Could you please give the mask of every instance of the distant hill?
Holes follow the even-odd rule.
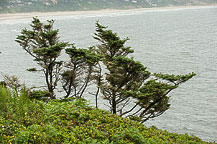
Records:
[[[141,8],[155,7],[174,6],[187,6],[202,5],[206,5],[217,4],[217,0],[0,0],[0,13],[7,13],[28,12],[36,12],[41,11],[39,12],[56,11],[69,11],[86,10],[90,10],[109,9],[120,9]]]

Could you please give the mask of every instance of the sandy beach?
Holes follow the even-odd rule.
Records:
[[[102,10],[84,11],[67,11],[49,12],[40,12],[24,13],[6,14],[0,14],[0,21],[7,20],[16,19],[20,19],[31,18],[36,16],[38,17],[55,16],[64,16],[79,15],[96,14],[103,14],[124,12],[139,11],[151,11],[168,10],[185,9],[191,9],[204,8],[217,7],[217,5],[211,5],[207,6],[179,6],[163,7],[145,8],[132,9],[122,10],[106,9]]]

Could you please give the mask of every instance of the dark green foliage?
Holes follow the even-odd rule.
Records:
[[[124,113],[121,115],[124,115],[128,113],[133,111],[136,107],[139,108],[133,113],[128,115],[130,118],[134,116],[136,116],[140,118],[142,123],[143,122],[144,122],[151,118],[154,118],[161,115],[167,110],[168,110],[170,105],[169,102],[169,98],[171,98],[167,95],[174,89],[178,87],[181,83],[185,82],[195,76],[194,72],[189,74],[184,75],[180,75],[174,76],[176,75],[160,74],[153,74],[156,76],[155,79],[152,79],[147,81],[136,91],[127,91],[126,94],[127,96],[132,97],[135,101],[135,106],[131,110]]]
[[[100,57],[96,54],[94,52],[92,49],[93,48],[85,49],[79,49],[74,46],[71,47],[73,48],[68,48],[67,47],[66,52],[69,56],[71,60],[71,62],[76,61],[78,62],[76,63],[84,63],[84,62],[90,65],[95,65],[100,59]]]
[[[28,92],[29,90],[24,89],[20,90],[19,94],[16,90],[15,92],[15,90],[0,86],[0,118],[1,116],[9,120],[18,120],[22,121],[27,112],[30,112],[36,109],[37,105],[33,104],[33,103],[29,98]]]
[[[7,86],[5,85],[7,85],[5,81],[0,81],[0,86],[5,87]]]
[[[101,81],[98,85],[105,99],[108,100],[111,106],[110,108],[113,113],[116,115],[117,111],[121,111],[125,107],[119,108],[119,106],[125,101],[129,101],[129,99],[123,95],[123,92],[138,84],[140,84],[135,81],[138,79],[143,78],[146,74],[145,68],[143,67],[141,72],[141,70],[139,66],[142,66],[135,62],[131,59],[124,57],[133,52],[133,50],[129,47],[125,47],[124,44],[128,39],[123,39],[123,40],[110,30],[107,30],[107,27],[100,25],[97,21],[96,26],[96,30],[95,37],[93,37],[101,43],[101,44],[96,47],[95,49],[97,53],[103,57],[102,61],[109,73],[106,73],[106,77],[104,79],[101,75],[102,79]],[[134,75],[133,68],[136,68],[135,67],[139,68],[136,73],[138,73],[138,75]],[[147,75],[149,75],[148,72]]]
[[[190,79],[195,75],[194,73],[185,75],[151,74],[141,63],[134,60],[128,56],[130,54],[134,52],[130,47],[126,47],[125,44],[129,39],[121,39],[118,35],[97,22],[96,25],[96,32],[94,38],[101,43],[95,47],[91,47],[87,49],[78,49],[72,43],[70,48],[65,49],[70,58],[70,61],[64,63],[64,70],[60,73],[63,62],[57,60],[61,52],[69,44],[58,41],[58,30],[53,30],[53,20],[48,20],[48,24],[41,23],[39,19],[33,18],[32,25],[31,23],[32,30],[24,29],[18,37],[16,41],[30,54],[42,69],[38,70],[35,68],[28,69],[28,71],[40,71],[44,72],[46,84],[47,84],[48,93],[43,91],[35,91],[31,93],[31,97],[35,99],[47,99],[49,96],[52,100],[56,98],[54,91],[61,76],[62,85],[66,94],[64,98],[74,97],[80,99],[91,81],[94,80],[97,85],[97,90],[95,96],[97,108],[97,103],[99,91],[100,89],[104,98],[109,102],[111,110],[113,114],[118,114],[122,116],[126,115],[131,118],[139,120],[143,122],[151,118],[154,118],[164,113],[170,107],[168,94],[180,84],[185,82]],[[102,62],[106,70],[101,69],[100,60]],[[134,103],[134,106],[130,108],[126,106],[130,103]],[[16,83],[12,84],[17,89]],[[105,74],[101,73],[105,70]]]
[[[194,73],[183,75],[171,75],[158,73],[152,74],[139,62],[128,56],[134,51],[129,47],[125,47],[125,42],[130,39],[121,39],[118,35],[97,22],[96,25],[97,29],[94,38],[100,42],[98,46],[85,49],[78,49],[72,43],[70,48],[65,49],[70,58],[70,61],[64,63],[64,68],[62,66],[64,62],[57,60],[61,52],[68,44],[58,41],[58,30],[53,30],[53,25],[54,21],[48,21],[48,24],[41,23],[39,19],[33,18],[31,26],[33,31],[24,29],[18,37],[16,41],[30,54],[41,68],[41,70],[34,68],[28,69],[29,71],[43,71],[47,85],[48,91],[44,91],[40,90],[34,91],[25,90],[25,87],[18,90],[20,86],[17,77],[7,77],[6,84],[10,86],[10,89],[2,87],[1,91],[3,107],[0,107],[2,111],[1,115],[5,118],[12,113],[10,104],[18,106],[15,110],[20,111],[16,114],[20,119],[19,124],[13,127],[19,127],[20,123],[22,131],[11,131],[11,133],[3,132],[2,137],[2,141],[6,142],[25,143],[79,143],[79,141],[86,143],[95,143],[99,142],[106,143],[162,143],[157,139],[148,139],[151,137],[144,137],[144,132],[145,127],[141,130],[139,123],[133,123],[128,119],[120,119],[117,115],[113,115],[106,119],[104,117],[100,118],[101,111],[87,106],[86,102],[83,98],[83,94],[91,81],[94,80],[98,88],[95,95],[97,108],[97,103],[99,88],[103,96],[109,103],[112,114],[117,114],[128,117],[135,121],[144,122],[151,118],[157,117],[164,113],[170,107],[168,94],[182,83],[186,82],[194,76]],[[54,91],[60,78],[61,74],[63,88],[66,93],[65,99],[53,100],[50,103],[46,100],[56,98]],[[47,106],[40,102],[36,102],[36,100],[43,100],[48,102]],[[119,125],[120,120],[125,122],[131,125]],[[116,127],[110,131],[110,126],[111,121],[115,123],[112,127]],[[102,63],[106,69],[103,71],[100,65],[100,60]],[[36,114],[35,107],[40,109],[38,114]],[[131,107],[127,106],[129,104],[135,104]],[[63,68],[63,73],[59,72]],[[34,105],[31,109],[30,104]],[[134,127],[134,124],[140,127]],[[105,75],[101,72],[105,71]],[[97,120],[94,119],[97,115]]]
[[[32,100],[36,99],[37,100],[41,100],[46,101],[51,97],[49,92],[44,90],[34,90],[30,92],[29,93],[29,98]]]
[[[51,95],[50,96],[51,98],[55,98],[55,96],[54,91],[56,87],[59,80],[60,70],[61,70],[62,62],[58,60],[58,56],[59,57],[61,52],[68,44],[63,42],[59,42],[58,31],[53,29],[53,25],[54,21],[49,19],[47,24],[43,24],[38,18],[33,18],[32,25],[31,23],[32,30],[23,29],[21,33],[21,35],[17,36],[16,42],[18,42],[23,49],[34,58],[34,59],[41,68],[41,70],[36,70],[35,68],[29,69],[27,70],[32,71],[41,71],[44,73],[48,91],[49,91]]]
[[[13,114],[9,111],[4,111],[5,115],[0,115],[0,143],[5,144],[11,143],[22,144],[32,143],[39,144],[57,143],[62,144],[68,143],[75,144],[95,144],[93,143],[102,144],[146,144],[160,144],[164,143],[171,144],[175,143],[182,144],[180,143],[191,144],[205,144],[207,143],[194,136],[189,136],[186,134],[180,134],[170,133],[166,131],[159,130],[154,127],[148,128],[138,122],[134,122],[126,118],[122,118],[116,115],[113,115],[106,111],[91,108],[84,100],[80,99],[78,100],[65,102],[58,100],[52,100],[46,104],[39,102],[33,102],[29,100],[25,101],[24,105],[26,105],[28,101],[31,106],[27,109],[22,117],[18,116],[19,110],[14,108]],[[10,100],[6,105],[12,106],[13,102]],[[2,97],[2,93],[7,94],[0,89],[1,98]],[[20,103],[20,99],[15,99],[17,100],[16,104]]]
[[[29,68],[31,69],[27,69],[27,71],[34,72],[38,71],[37,70],[36,68]]]
[[[153,127],[149,129],[139,123],[147,121],[148,119],[157,117],[164,113],[169,107],[169,93],[183,83],[195,76],[194,73],[183,75],[173,75],[157,73],[152,74],[139,62],[127,56],[133,52],[132,48],[123,46],[128,39],[122,39],[106,27],[96,23],[97,28],[94,38],[102,44],[86,49],[78,49],[73,45],[65,50],[71,60],[65,63],[63,73],[60,73],[63,62],[58,60],[61,52],[68,44],[58,41],[58,30],[53,30],[53,20],[47,22],[48,24],[41,23],[39,19],[33,18],[31,26],[33,31],[24,29],[18,37],[16,41],[30,54],[42,69],[38,70],[35,68],[28,69],[28,71],[43,71],[45,76],[48,90],[36,90],[32,91],[20,84],[18,77],[4,75],[5,81],[0,83],[0,128],[0,143],[87,143],[112,143],[117,144],[134,143],[138,144],[151,143],[205,143],[198,138],[193,136],[174,134],[159,130]],[[122,118],[117,115],[112,115],[105,111],[93,108],[88,105],[86,100],[82,98],[85,91],[88,85],[93,79],[106,100],[108,99],[112,114],[118,114],[129,118]],[[48,99],[56,99],[54,91],[60,78],[61,74],[63,87],[66,93],[65,99],[60,99],[48,101]],[[100,61],[104,64],[106,73],[103,76]],[[96,108],[99,91],[96,92]],[[125,107],[130,103],[135,105],[132,107]],[[42,100],[48,103],[41,102],[36,100]]]
[[[158,74],[153,74],[157,77],[155,78],[160,78],[160,80],[162,80],[166,81],[166,83],[158,80],[150,80],[145,83],[139,90],[136,94],[135,92],[133,97],[136,99],[136,104],[137,104],[142,108],[141,112],[138,116],[142,119],[143,117],[142,122],[144,122],[149,119],[152,118],[156,117],[162,114],[168,109],[169,109],[170,104],[169,103],[169,99],[170,97],[168,95],[171,91],[179,86],[179,84],[180,84],[187,81],[196,75],[193,73],[189,73],[191,74],[182,75],[178,75]],[[133,113],[136,114],[138,113]]]
[[[121,38],[117,36],[117,33],[113,33],[112,30],[108,30],[106,29],[107,27],[100,25],[97,21],[96,26],[96,32],[94,38],[100,42],[101,42],[101,45],[98,45],[97,48],[97,52],[103,56],[103,62],[106,63],[112,61],[114,57],[125,56],[126,56],[129,54],[135,52],[130,48],[132,47],[126,47],[124,46],[125,42],[129,40],[128,38],[122,40]]]
[[[97,21],[96,26],[96,32],[94,38],[100,42],[100,46],[98,44],[95,51],[103,57],[102,61],[104,65],[108,71],[105,75],[105,77],[98,85],[100,88],[104,98],[109,101],[110,107],[113,114],[119,114],[122,116],[126,115],[132,119],[143,122],[147,121],[148,119],[157,117],[164,113],[170,107],[169,101],[169,97],[168,95],[171,91],[179,86],[179,84],[183,83],[192,78],[196,74],[179,75],[157,74],[152,74],[140,63],[127,56],[134,51],[129,47],[125,47],[124,45],[128,38],[123,40],[110,30],[107,30],[107,27],[100,25]],[[126,109],[126,106],[130,103],[134,103],[133,107]]]
[[[72,48],[67,48],[66,51],[70,58],[70,61],[65,64],[65,66],[66,70],[61,74],[62,78],[63,88],[65,90],[66,94],[65,98],[70,97],[68,96],[74,97],[81,98],[85,90],[90,82],[92,78],[93,73],[95,73],[95,69],[101,57],[95,53],[92,49],[93,48],[85,49],[79,49],[72,45]],[[73,91],[73,95],[72,93]]]
[[[110,73],[106,73],[106,82],[103,83],[100,87],[105,99],[111,101],[112,108],[113,113],[119,109],[121,115],[123,109],[127,104],[130,98],[126,93],[128,91],[134,91],[138,89],[142,84],[143,81],[148,78],[150,74],[142,64],[131,59],[124,57],[117,57],[119,58],[114,58],[113,62],[110,62],[107,68],[108,69]]]
[[[166,80],[174,84],[174,85],[178,85],[183,82],[185,82],[197,74],[193,73],[191,73],[184,75],[172,75],[174,74],[171,75],[167,74],[155,73],[154,75],[159,78],[165,80]]]

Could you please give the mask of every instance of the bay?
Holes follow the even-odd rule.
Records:
[[[93,38],[95,27],[95,23],[98,19],[101,24],[109,26],[109,28],[118,33],[123,38],[128,37],[131,39],[126,43],[135,50],[133,57],[137,60],[142,62],[152,72],[159,72],[172,74],[183,74],[193,72],[197,74],[194,78],[182,85],[170,94],[171,98],[171,107],[166,113],[159,117],[149,121],[145,124],[148,126],[154,125],[161,129],[165,129],[171,132],[192,134],[198,136],[207,141],[217,141],[217,59],[217,7],[207,7],[205,8],[197,8],[185,9],[179,8],[171,10],[134,11],[100,14],[100,13],[80,15],[55,16],[39,17],[44,21],[48,19],[56,19],[55,28],[60,29],[60,36],[61,40],[70,42],[81,48],[86,48],[98,44]],[[29,28],[31,18],[19,19],[4,20],[0,21],[0,50],[2,53],[0,56],[0,72],[4,74],[15,75],[19,77],[21,81],[26,83],[29,86],[36,86],[44,84],[43,75],[36,73],[33,74],[25,70],[28,68],[37,67],[30,56],[14,41],[24,27]],[[62,55],[62,59],[67,59],[66,55]],[[3,80],[2,74],[0,80]]]

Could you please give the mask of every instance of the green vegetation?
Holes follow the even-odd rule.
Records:
[[[0,13],[9,13],[30,12],[41,12],[62,11],[71,11],[86,10],[90,10],[111,9],[121,9],[140,8],[158,7],[169,6],[183,6],[196,5],[200,5],[217,4],[216,0],[196,0],[198,1],[192,0],[140,0],[90,0],[1,0],[0,3]]]
[[[146,143],[151,144],[175,143],[180,144],[184,143],[187,144],[205,144],[207,143],[194,136],[189,136],[186,134],[180,134],[170,133],[166,131],[159,130],[154,127],[148,128],[141,124],[119,116],[111,114],[106,111],[90,107],[85,100],[79,99],[51,100],[46,104],[40,101],[31,101],[28,97],[28,90],[22,90],[19,94],[7,88],[0,86],[0,128],[0,143],[6,144],[10,143],[23,144],[32,143],[37,144],[58,143],[89,144],[125,144],[127,143],[142,144]]]
[[[59,41],[58,30],[53,29],[54,20],[48,20],[46,25],[37,18],[33,18],[30,30],[24,28],[16,40],[25,51],[34,58],[41,69],[32,68],[27,70],[33,72],[43,72],[46,84],[46,89],[27,88],[24,84],[20,84],[18,77],[4,75],[5,81],[0,83],[0,128],[0,142],[5,143],[34,143],[38,144],[45,143],[110,143],[118,144],[131,143],[141,144],[146,143],[206,143],[196,137],[185,135],[174,134],[159,130],[153,127],[147,128],[141,124],[148,120],[159,116],[169,109],[169,93],[183,83],[195,76],[194,73],[183,75],[172,75],[149,72],[145,66],[127,55],[134,52],[130,47],[126,47],[125,44],[129,39],[127,38],[122,40],[118,35],[97,22],[96,27],[95,39],[99,41],[98,45],[84,49],[75,47],[75,45]],[[96,103],[96,108],[90,107],[84,98],[84,92],[88,93],[87,88],[90,84],[95,84],[96,93],[91,95],[95,97]],[[112,114],[106,111],[98,109],[98,95],[101,94],[108,102]],[[56,90],[58,85],[62,85],[62,88],[66,95],[60,99],[56,99]],[[69,57],[69,61],[61,61],[59,58],[60,54],[65,48],[65,52]]]
[[[193,73],[182,75],[155,74],[150,73],[144,65],[130,57],[128,55],[134,52],[131,47],[125,47],[125,43],[130,39],[127,38],[122,40],[118,35],[97,22],[96,25],[96,32],[94,38],[100,42],[97,46],[91,47],[87,49],[78,49],[72,44],[58,41],[58,30],[53,29],[54,20],[48,20],[47,24],[43,24],[38,18],[33,18],[31,26],[32,30],[23,29],[20,36],[19,34],[16,40],[25,51],[34,58],[34,59],[41,68],[41,71],[34,68],[28,69],[28,71],[39,71],[44,73],[47,90],[49,93],[44,98],[40,98],[41,91],[34,96],[37,99],[56,99],[55,90],[61,79],[62,88],[65,92],[64,98],[72,97],[77,99],[84,98],[83,94],[91,82],[96,84],[97,91],[95,95],[96,103],[97,108],[98,95],[100,91],[104,99],[108,100],[110,109],[113,114],[117,114],[121,116],[125,116],[143,123],[151,118],[154,118],[159,116],[169,109],[169,98],[168,94],[174,89],[179,87],[178,86],[192,78],[195,74]],[[69,56],[69,61],[65,62],[58,59],[63,48]],[[130,103],[134,105],[133,107],[129,107]],[[71,46],[71,48],[67,48],[65,47]],[[106,67],[103,70],[102,67]]]
[[[61,68],[61,66],[63,62],[58,60],[58,56],[59,57],[61,52],[68,44],[63,42],[59,42],[58,31],[59,30],[53,30],[53,25],[54,21],[53,20],[49,21],[48,19],[48,24],[45,24],[41,23],[39,19],[35,18],[34,17],[31,25],[32,29],[32,30],[23,29],[21,33],[22,34],[18,36],[16,40],[23,48],[28,54],[30,54],[41,68],[40,70],[36,70],[36,68],[32,68],[27,70],[30,71],[42,71],[44,74],[46,80],[47,88],[50,93],[50,96],[53,100],[55,97],[54,91],[56,87],[59,80],[59,75]]]
[[[101,77],[100,83],[97,84],[101,91],[103,95],[104,99],[108,100],[110,105],[111,112],[114,114],[118,114],[121,116],[127,115],[130,119],[138,120],[143,123],[151,118],[157,117],[164,113],[170,106],[169,102],[169,98],[168,94],[173,90],[183,83],[187,81],[192,78],[196,74],[192,73],[184,75],[180,75],[156,74],[152,74],[148,71],[146,67],[139,62],[128,56],[130,54],[134,52],[130,47],[125,47],[125,43],[130,39],[127,38],[122,40],[117,34],[112,32],[112,30],[108,30],[107,27],[100,25],[97,21],[96,26],[96,32],[94,38],[101,43],[95,47],[95,51],[102,56],[102,62],[105,68],[109,71],[99,77]],[[133,107],[129,107],[129,104],[133,104]]]
[[[97,64],[98,64],[101,57],[95,53],[92,49],[93,48],[83,49],[79,49],[72,45],[72,48],[68,48],[66,49],[66,53],[69,55],[70,59],[65,65],[65,71],[61,74],[62,78],[62,83],[64,91],[65,89],[66,94],[65,98],[67,98],[72,95],[77,98],[82,98],[82,96],[92,79],[92,76],[96,70],[95,71]]]

